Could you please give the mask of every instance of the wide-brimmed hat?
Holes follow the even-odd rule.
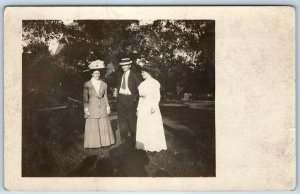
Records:
[[[128,65],[132,63],[133,62],[129,59],[131,58],[125,58],[121,59],[121,60],[119,64],[119,65],[123,66],[124,65]]]
[[[91,62],[88,67],[88,69],[83,71],[83,72],[87,72],[95,70],[105,69],[106,68],[103,61],[99,60],[94,60],[96,61]]]
[[[147,62],[147,63],[142,66],[140,66],[142,71],[144,71],[148,72],[153,75],[154,74],[156,74],[160,73],[160,70],[156,64],[152,62],[148,61]]]

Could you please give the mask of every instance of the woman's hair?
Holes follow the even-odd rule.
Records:
[[[152,77],[158,80],[160,75],[160,70],[157,65],[157,64],[151,61],[146,61],[145,59],[145,64],[141,66],[140,67],[141,70],[146,72],[150,74],[151,76]]]
[[[160,75],[160,72],[158,71],[151,71],[147,69],[142,69],[142,71],[144,71],[150,74],[151,78],[152,76],[153,78],[158,80]]]
[[[100,72],[100,76],[102,76],[106,74],[106,68],[104,69],[99,69],[91,70],[90,74],[91,72],[91,76],[95,71],[99,71]]]

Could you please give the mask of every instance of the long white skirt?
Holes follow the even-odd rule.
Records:
[[[143,109],[138,110],[137,126],[136,137],[136,147],[137,149],[141,149],[147,151],[154,151],[158,152],[162,150],[166,150],[167,148],[164,130],[163,125],[162,118],[159,107],[157,105],[156,110],[152,115],[151,112],[151,108],[150,110],[148,106]]]

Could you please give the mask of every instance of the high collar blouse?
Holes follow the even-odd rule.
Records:
[[[101,87],[101,81],[100,80],[96,80],[93,76],[91,79],[92,84],[96,91],[99,96],[100,85]]]

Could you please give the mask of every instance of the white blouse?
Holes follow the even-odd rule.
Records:
[[[138,105],[137,110],[142,110],[154,108],[159,106],[159,102],[161,97],[160,94],[160,83],[156,80],[152,78],[148,78],[141,83],[138,88],[140,97]]]
[[[91,79],[92,84],[96,91],[99,96],[100,85],[101,87],[101,81],[100,80],[96,80],[93,76]]]

